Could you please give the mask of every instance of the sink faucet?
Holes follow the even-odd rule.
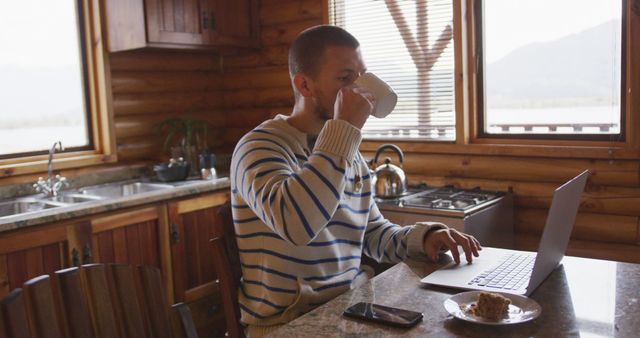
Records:
[[[61,151],[65,150],[64,149],[60,141],[56,141],[53,145],[49,152],[48,165],[48,180],[46,181],[41,177],[39,177],[37,182],[33,186],[38,192],[42,192],[51,197],[53,196],[57,196],[58,191],[64,186],[69,186],[66,178],[59,175],[53,175],[53,168],[52,164],[53,156],[57,147]]]

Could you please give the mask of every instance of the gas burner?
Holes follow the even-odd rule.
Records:
[[[483,191],[478,188],[468,190],[457,188],[453,186],[446,186],[440,188],[416,193],[407,197],[401,198],[399,204],[408,207],[415,207],[446,210],[452,210],[463,211],[477,206],[503,195],[500,193]]]

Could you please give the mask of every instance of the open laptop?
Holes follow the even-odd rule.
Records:
[[[537,253],[531,252],[487,247],[483,247],[479,257],[474,257],[472,264],[465,264],[464,253],[461,249],[460,265],[456,265],[453,261],[423,278],[420,283],[470,290],[479,290],[517,294],[530,295],[559,264],[564,255],[576,217],[582,193],[584,189],[589,172],[586,170],[555,190]]]

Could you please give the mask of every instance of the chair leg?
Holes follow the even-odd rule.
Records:
[[[173,314],[178,316],[178,320],[176,320],[180,323],[176,326],[179,326],[176,335],[180,337],[189,338],[198,338],[197,330],[194,323],[191,311],[187,305],[183,303],[178,303],[171,306],[172,307]]]

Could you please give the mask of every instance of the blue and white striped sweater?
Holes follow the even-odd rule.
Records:
[[[328,121],[318,137],[313,151],[307,148],[306,135],[289,125],[283,115],[259,126],[240,140],[234,151],[231,167],[232,208],[243,274],[243,280],[240,301],[243,322],[254,325],[270,325],[287,322],[303,313],[364,282],[367,278],[360,266],[362,252],[378,261],[397,262],[411,256],[421,255],[423,235],[433,224],[422,224],[411,227],[398,227],[382,217],[371,195],[371,181],[366,164],[357,150],[361,138],[359,130],[342,121]]]

